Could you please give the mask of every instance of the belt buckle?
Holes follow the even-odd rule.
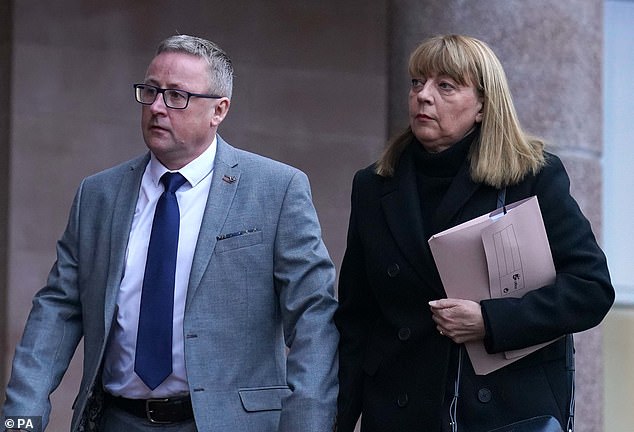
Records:
[[[151,404],[156,403],[164,403],[169,402],[169,398],[164,398],[160,399],[147,399],[145,402],[145,406],[146,416],[149,421],[154,424],[166,424],[173,423],[170,421],[165,421],[154,419],[152,413],[154,412],[151,408]]]

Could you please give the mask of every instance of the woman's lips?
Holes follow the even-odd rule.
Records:
[[[416,120],[421,121],[429,121],[434,120],[434,118],[426,114],[417,114],[416,116]]]

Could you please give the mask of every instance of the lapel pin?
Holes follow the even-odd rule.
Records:
[[[235,176],[231,176],[224,174],[222,180],[230,184],[234,183],[237,179]]]

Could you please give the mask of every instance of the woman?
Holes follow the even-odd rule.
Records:
[[[361,432],[452,431],[450,411],[460,361],[462,357],[457,403],[457,425],[460,432],[485,431],[538,415],[549,415],[566,425],[570,393],[566,370],[566,340],[563,336],[599,325],[615,298],[605,260],[588,223],[569,191],[569,179],[559,158],[543,150],[543,142],[524,133],[519,125],[503,69],[489,46],[471,37],[451,35],[431,38],[420,44],[410,57],[409,128],[390,143],[377,163],[358,172],[354,178],[347,247],[341,270],[336,323],[340,331],[340,383],[338,431],[352,432],[361,413]],[[478,302],[447,298],[426,240],[434,234],[495,209],[500,190],[505,192],[508,204],[534,195],[538,196],[557,274],[555,283],[527,293],[522,299],[495,299]],[[561,339],[512,364],[482,377],[475,375],[467,355],[461,356],[460,343],[481,340],[490,354],[521,348],[556,339]]]

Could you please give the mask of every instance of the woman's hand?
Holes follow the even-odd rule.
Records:
[[[441,299],[429,302],[430,307],[432,314],[432,318],[436,324],[440,334],[448,337],[456,343],[461,343],[482,340],[485,336],[485,329],[480,304],[469,300],[455,299]]]

